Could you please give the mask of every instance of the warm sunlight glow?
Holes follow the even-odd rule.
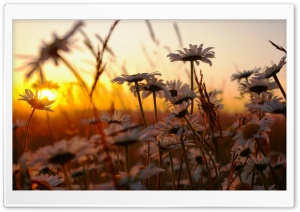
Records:
[[[40,94],[40,96],[42,99],[47,98],[49,100],[53,100],[54,99],[54,95],[52,91],[50,90],[42,90]]]

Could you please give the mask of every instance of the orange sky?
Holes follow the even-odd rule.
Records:
[[[197,72],[202,69],[208,89],[223,89],[223,103],[227,112],[243,112],[243,102],[234,98],[239,95],[237,88],[238,82],[230,82],[230,77],[234,72],[252,69],[256,67],[266,67],[278,62],[284,54],[276,49],[267,41],[271,40],[286,49],[286,22],[279,20],[257,20],[253,21],[237,20],[154,20],[150,21],[159,44],[157,46],[152,40],[145,21],[141,20],[121,20],[113,33],[108,46],[114,51],[115,59],[110,56],[104,58],[107,63],[106,73],[101,77],[102,85],[94,99],[101,98],[101,107],[105,109],[110,107],[111,101],[115,101],[115,109],[128,109],[137,108],[137,102],[130,101],[123,105],[117,100],[117,94],[126,95],[130,98],[134,96],[127,91],[127,85],[121,86],[115,85],[113,89],[110,82],[112,78],[122,74],[122,65],[124,65],[130,74],[141,72],[151,72],[160,71],[164,80],[180,79],[185,82],[190,83],[186,70],[189,70],[189,63],[183,64],[179,62],[170,62],[166,55],[169,54],[167,47],[173,52],[178,49],[182,49],[179,44],[173,25],[176,22],[180,31],[184,48],[191,44],[204,44],[204,47],[214,47],[216,58],[212,59],[212,67],[203,63],[196,67]],[[24,82],[24,71],[16,71],[16,68],[29,61],[18,56],[23,55],[37,56],[42,41],[51,42],[54,31],[58,36],[63,36],[73,25],[77,21],[71,20],[13,20],[13,68],[13,82],[14,100],[18,99],[18,94],[24,93],[24,89],[29,87],[35,81],[34,77],[28,82]],[[64,54],[74,67],[79,70],[88,84],[92,82],[95,64],[93,57],[83,44],[81,35],[77,32],[74,37],[75,43],[70,54]],[[62,87],[56,95],[57,101],[54,106],[70,104],[66,101],[67,96],[62,96],[60,92],[68,93],[65,89],[66,82],[75,82],[75,78],[65,66],[55,66],[51,61],[44,64],[44,68],[47,79],[59,83]],[[91,38],[95,48],[99,44],[94,34],[98,34],[105,39],[113,20],[85,20],[84,32]],[[278,76],[284,87],[286,82],[286,70],[284,66]],[[81,107],[82,94],[74,98],[75,104]],[[152,109],[151,100],[148,98],[146,109]],[[153,65],[147,59],[143,50],[144,46]],[[281,96],[280,92],[276,93]]]

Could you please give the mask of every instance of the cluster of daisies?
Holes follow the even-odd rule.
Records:
[[[206,63],[211,66],[214,56],[213,47],[204,48],[200,45],[190,45],[190,47],[168,55],[171,62],[176,61],[189,62],[191,66],[191,84],[187,84],[179,80],[163,81],[159,72],[147,73],[139,73],[132,75],[123,75],[112,79],[112,83],[122,84],[127,83],[135,101],[139,103],[141,121],[133,122],[130,115],[115,111],[111,114],[106,112],[95,115],[92,119],[82,121],[82,124],[93,124],[99,132],[89,138],[76,136],[68,140],[63,140],[55,142],[51,145],[41,147],[33,153],[27,149],[28,130],[31,118],[35,110],[41,110],[52,111],[51,107],[54,101],[41,97],[27,88],[19,100],[26,101],[32,108],[32,112],[28,121],[23,152],[17,163],[13,165],[13,183],[14,189],[27,190],[138,190],[176,190],[180,189],[195,190],[218,190],[285,189],[285,180],[284,171],[286,167],[285,155],[273,155],[269,151],[270,140],[268,134],[274,122],[271,114],[286,114],[286,104],[281,97],[275,96],[273,90],[280,88],[285,99],[285,93],[276,75],[285,63],[286,56],[280,60],[279,64],[268,68],[261,74],[257,68],[232,75],[232,80],[238,80],[242,95],[250,94],[250,102],[246,105],[251,118],[241,117],[234,125],[231,131],[222,130],[219,117],[219,112],[223,107],[216,91],[207,92],[202,74],[199,81],[194,68],[194,64]],[[147,121],[143,108],[143,101],[152,95],[153,100],[153,111],[154,123]],[[231,154],[224,157],[218,143],[229,142],[234,142],[231,148]],[[169,112],[163,115],[158,113],[157,98],[162,99],[169,108]],[[78,24],[64,39],[68,39],[81,24]],[[67,51],[62,44],[56,39],[57,48]],[[57,58],[62,59],[56,51],[55,63]],[[43,56],[47,58],[46,51],[42,51]]]

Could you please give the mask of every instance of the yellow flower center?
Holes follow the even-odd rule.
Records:
[[[254,123],[249,123],[251,124],[247,124],[244,128],[242,132],[242,135],[244,139],[248,139],[252,138],[254,134],[256,134],[258,130],[260,127],[259,125]]]

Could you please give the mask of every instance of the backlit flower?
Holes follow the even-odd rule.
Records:
[[[274,99],[271,101],[267,101],[262,105],[257,105],[256,108],[258,108],[264,111],[264,112],[276,114],[281,114],[286,115],[286,103],[284,102],[282,102],[278,99]]]
[[[270,164],[270,160],[271,161],[270,157],[266,157],[261,154],[258,154],[255,158],[253,155],[250,159],[248,164],[253,167],[254,166],[257,170],[261,172],[267,169],[269,164]]]
[[[158,135],[157,138],[159,139],[172,135],[176,135],[180,137],[184,131],[185,132],[188,133],[188,127],[178,119],[164,118],[164,119],[160,121],[155,125],[155,129],[158,131]]]
[[[166,81],[166,86],[169,91],[171,95],[171,97],[175,97],[179,95],[179,94],[183,92],[187,89],[189,89],[189,85],[180,81],[181,80],[172,80],[170,81]]]
[[[254,143],[255,139],[262,138],[269,142],[269,138],[267,132],[271,131],[270,127],[274,122],[274,120],[269,116],[265,116],[259,121],[254,118],[248,123],[241,128],[241,129],[237,131],[237,133],[234,138],[235,142],[234,146],[232,147],[232,151],[236,151],[241,147],[239,146],[244,146],[247,144],[251,151],[252,153],[254,150]]]
[[[94,147],[88,141],[83,138],[73,137],[70,141],[64,140],[57,142],[52,146],[46,146],[37,150],[32,156],[32,160],[30,162],[31,166],[35,168],[40,170],[44,168],[49,166],[54,165],[54,166],[67,163],[71,161],[78,162],[82,162],[88,159],[88,156],[94,154]]]
[[[200,44],[198,48],[197,45],[191,45],[190,43],[189,47],[191,47],[189,49],[185,48],[183,50],[185,51],[178,50],[176,51],[180,54],[172,53],[166,56],[169,57],[169,58],[171,62],[178,61],[183,61],[184,63],[187,61],[195,61],[198,66],[200,64],[199,61],[206,63],[208,63],[211,67],[212,65],[212,63],[210,59],[215,57],[215,53],[213,51],[209,51],[215,47],[210,47],[203,49],[203,44]]]
[[[152,73],[139,73],[131,75],[128,75],[124,74],[115,78],[112,80],[110,81],[113,83],[124,84],[122,83],[127,82],[128,86],[132,83],[137,83],[147,79],[149,80],[155,78],[156,75],[162,76],[161,75],[159,72],[154,72]]]
[[[186,102],[181,103],[183,104],[174,105],[174,107],[173,107],[171,112],[170,117],[174,117],[181,118],[186,117],[184,116],[188,115],[188,108],[191,103],[190,101]]]
[[[105,112],[101,114],[101,120],[107,122],[109,124],[115,123],[120,124],[129,124],[131,121],[131,116],[127,114],[126,114],[122,116],[121,117],[121,112],[119,111],[114,111],[114,114],[112,115],[108,114],[110,113]]]
[[[231,79],[231,81],[238,80],[239,83],[244,77],[247,81],[249,76],[250,77],[253,74],[258,72],[261,68],[255,68],[251,70],[244,70],[243,72],[239,72],[235,74],[232,74]]]
[[[62,178],[59,179],[58,176],[48,175],[49,174],[43,175],[45,174],[39,174],[41,175],[33,176],[31,177],[32,187],[33,190],[64,190],[61,188],[56,186],[60,184],[65,180]]]
[[[254,76],[260,79],[269,78],[276,74],[280,71],[284,64],[285,66],[286,62],[286,56],[284,56],[280,61],[278,65],[275,64],[271,67],[269,67],[267,66],[264,72],[265,73],[259,73]]]
[[[36,93],[36,95],[34,95],[32,91],[28,89],[25,89],[25,94],[19,96],[23,97],[17,100],[22,100],[27,102],[27,103],[31,105],[32,108],[35,108],[39,110],[45,110],[49,111],[54,112],[54,111],[50,109],[51,105],[56,101],[54,100],[48,100],[47,98],[39,99],[37,94],[38,90]]]
[[[242,83],[239,85],[241,85],[240,89],[242,93],[250,93],[254,92],[258,94],[262,93],[263,92],[267,92],[273,89],[277,88],[277,85],[275,81],[270,81],[269,79],[265,79],[251,78],[249,82]]]

